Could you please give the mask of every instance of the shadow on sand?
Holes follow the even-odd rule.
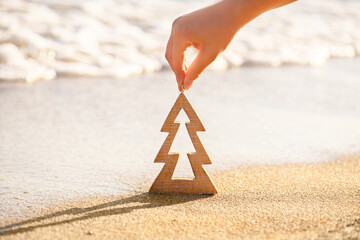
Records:
[[[212,195],[194,195],[172,194],[143,193],[143,194],[136,195],[110,202],[108,202],[93,206],[84,208],[73,208],[34,218],[2,227],[0,227],[0,236],[10,235],[32,231],[36,229],[41,228],[58,225],[65,224],[88,219],[128,213],[140,209],[145,209],[169,206],[206,198]],[[48,223],[41,223],[41,221],[48,220],[52,218],[64,216],[65,215],[74,215],[74,218],[59,221],[55,221]],[[130,206],[121,206],[133,203],[139,203],[142,205]],[[34,225],[23,227],[21,225],[34,224]],[[105,209],[111,207],[111,209]]]

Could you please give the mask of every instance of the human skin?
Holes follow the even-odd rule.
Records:
[[[171,34],[167,44],[165,56],[170,66],[175,73],[179,91],[190,89],[194,82],[208,65],[215,60],[217,56],[225,50],[239,30],[245,25],[258,16],[265,12],[296,1],[297,0],[224,0],[215,4],[188,14],[179,17],[173,22]],[[190,66],[186,65],[185,52],[190,45],[198,50],[198,54]]]

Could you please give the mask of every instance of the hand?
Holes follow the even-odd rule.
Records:
[[[232,20],[228,13],[230,7],[224,2],[219,3],[180,17],[175,20],[172,27],[171,35],[168,42],[165,56],[176,76],[178,86],[180,91],[182,90],[181,85],[183,84],[185,90],[188,90],[192,86],[193,82],[208,65],[215,60],[219,53],[225,50],[235,34],[236,30],[232,23]],[[197,56],[189,67],[185,61],[184,53],[189,46],[195,47],[199,52]]]
[[[219,54],[225,50],[239,29],[243,26],[262,13],[275,7],[280,6],[295,0],[224,0],[218,3],[191,13],[177,18],[173,23],[171,34],[167,46],[165,56],[175,74],[178,85],[179,91],[182,91],[182,83],[185,90],[189,90],[194,81],[210,63],[214,61]],[[192,46],[198,50],[198,54],[190,66],[187,65],[184,53],[189,46]]]

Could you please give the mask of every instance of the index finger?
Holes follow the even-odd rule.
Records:
[[[179,89],[179,91],[182,91],[181,85],[184,83],[185,74],[184,61],[185,57],[186,45],[181,39],[175,39],[172,43],[172,55],[171,59],[172,65],[173,70],[176,76],[177,81]]]

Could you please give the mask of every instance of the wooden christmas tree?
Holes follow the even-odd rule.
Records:
[[[202,165],[205,164],[211,164],[211,161],[196,132],[199,131],[205,131],[205,129],[193,108],[186,97],[184,93],[180,93],[180,94],[171,110],[162,127],[161,132],[167,132],[169,133],[155,159],[154,163],[166,163],[155,180],[149,191],[150,192],[177,193],[214,194],[218,192]],[[180,126],[180,122],[175,122],[175,120],[182,108],[184,110],[190,121],[186,123],[186,127],[196,152],[187,154],[194,174],[195,178],[191,179],[181,178],[172,178],[179,157],[179,153],[171,153],[169,152],[174,139]]]

